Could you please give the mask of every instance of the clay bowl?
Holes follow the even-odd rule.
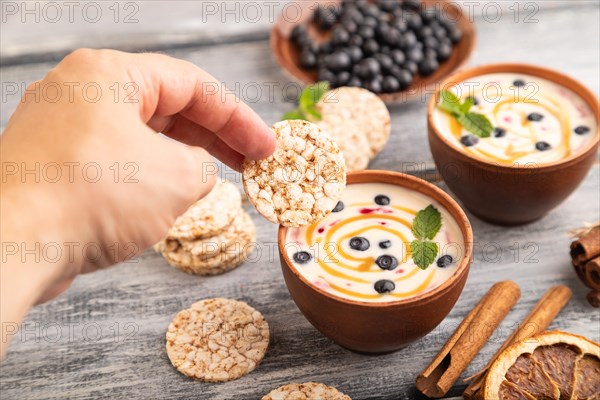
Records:
[[[599,132],[587,147],[563,160],[547,164],[520,166],[512,166],[500,165],[462,152],[438,131],[433,119],[433,112],[439,98],[439,93],[431,97],[428,107],[428,135],[431,151],[437,167],[446,183],[451,190],[473,214],[488,222],[508,226],[526,224],[541,218],[567,198],[580,184],[596,159],[600,137]],[[564,86],[579,95],[590,107],[596,117],[596,121],[600,121],[598,99],[584,85],[561,73],[537,66],[522,64],[493,64],[474,67],[455,74],[440,84],[441,89],[450,87],[469,78],[491,73],[509,72],[526,74],[546,79]]]
[[[466,216],[457,203],[447,194],[440,189],[425,181],[405,174],[387,171],[366,170],[351,172],[347,177],[348,184],[376,182],[397,185],[417,191],[434,199],[446,208],[459,225],[465,241],[464,258],[454,274],[443,284],[432,290],[412,298],[382,303],[363,302],[340,298],[311,285],[297,270],[285,251],[287,228],[280,226],[278,234],[278,241],[281,265],[287,287],[295,303],[311,324],[323,334],[345,348],[362,353],[384,353],[398,350],[419,339],[434,329],[448,314],[461,294],[466,281],[472,257],[472,247],[473,239],[471,226]]]
[[[475,47],[476,37],[474,24],[455,2],[447,0],[422,0],[426,7],[439,7],[443,14],[454,20],[463,33],[463,39],[456,45],[450,58],[441,64],[439,69],[433,74],[427,77],[416,76],[411,86],[402,91],[378,95],[382,100],[388,102],[400,102],[420,98],[426,94],[432,92],[436,89],[435,85],[467,62]],[[308,71],[301,68],[299,63],[300,52],[296,46],[290,42],[289,38],[294,27],[299,24],[308,24],[312,17],[315,7],[319,4],[337,4],[340,0],[305,0],[296,2],[294,6],[289,8],[287,18],[282,14],[273,26],[271,33],[271,49],[277,61],[286,73],[293,79],[302,84],[314,84],[317,79],[317,71]],[[310,23],[309,32],[318,42],[328,39],[329,34],[323,34]]]

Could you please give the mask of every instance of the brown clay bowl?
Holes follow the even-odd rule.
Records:
[[[561,161],[546,164],[523,166],[508,166],[496,164],[460,151],[449,142],[436,128],[433,118],[433,112],[439,98],[439,93],[431,97],[428,107],[428,134],[431,151],[437,167],[449,188],[473,214],[489,222],[507,226],[524,224],[540,219],[567,198],[580,184],[596,159],[600,137],[597,132],[594,141],[581,151]],[[596,117],[596,121],[600,121],[598,99],[586,87],[572,78],[561,73],[537,66],[522,64],[493,64],[474,67],[455,74],[443,81],[439,88],[448,88],[469,78],[491,73],[509,72],[526,74],[546,79],[559,84],[575,92],[590,106]]]
[[[448,314],[458,299],[465,285],[472,257],[473,238],[470,222],[458,204],[446,193],[426,181],[401,173],[386,171],[365,170],[348,173],[347,184],[377,182],[398,185],[421,193],[437,201],[446,208],[459,225],[465,241],[464,258],[454,274],[443,284],[432,290],[415,297],[392,302],[378,303],[356,301],[338,297],[312,285],[299,273],[285,251],[287,227],[280,226],[278,234],[279,252],[283,274],[287,287],[295,303],[311,324],[323,334],[345,348],[362,353],[384,353],[398,350],[419,339],[434,329]]]
[[[411,86],[402,91],[378,95],[382,100],[388,102],[399,102],[419,98],[436,89],[435,85],[466,63],[475,48],[476,36],[474,25],[456,2],[448,0],[423,0],[424,5],[430,7],[439,7],[445,15],[454,20],[463,33],[461,41],[454,47],[454,51],[449,59],[440,64],[440,68],[433,74],[427,77],[416,75]],[[299,24],[308,24],[315,8],[319,4],[337,4],[341,0],[304,0],[295,2],[295,6],[290,8],[288,17],[283,15],[279,17],[271,31],[271,49],[277,61],[286,73],[295,80],[302,84],[314,84],[317,79],[317,72],[304,70],[300,66],[300,51],[289,39],[293,28]],[[328,38],[329,34],[322,33],[310,23],[309,32],[313,38],[319,42]]]

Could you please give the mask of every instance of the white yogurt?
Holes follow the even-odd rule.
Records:
[[[343,210],[332,213],[315,225],[300,228],[288,229],[285,250],[297,269],[311,284],[339,297],[366,302],[387,302],[410,298],[431,290],[444,282],[456,271],[464,256],[464,239],[458,224],[444,207],[430,198],[417,192],[390,184],[365,183],[348,185],[342,196]],[[436,207],[442,215],[442,227],[433,239],[438,245],[439,253],[434,262],[424,270],[414,264],[409,245],[415,238],[411,231],[412,223],[416,213],[430,205]],[[398,266],[390,271],[379,267],[376,261],[380,256],[394,256],[398,262]],[[351,248],[350,239],[357,237],[368,239],[369,247],[363,251]],[[378,281],[392,281],[395,288],[388,293],[380,293],[374,288]],[[376,195],[385,195],[391,200],[390,204],[383,206],[375,203]],[[311,258],[305,262],[294,261],[294,255],[299,252],[307,252]],[[449,255],[453,260],[443,268],[438,267],[437,258]],[[390,247],[380,248],[380,243],[390,241]]]
[[[480,138],[475,145],[465,146],[461,141],[461,137],[471,134],[449,114],[437,107],[434,112],[433,120],[436,127],[456,148],[494,163],[505,165],[526,164],[538,165],[562,160],[580,151],[593,141],[597,134],[597,122],[592,111],[582,98],[569,89],[548,80],[528,75],[509,73],[497,73],[470,78],[466,81],[454,86],[450,90],[463,100],[472,96],[478,104],[472,107],[471,111],[483,114],[489,119],[494,127],[504,131],[499,138],[496,130],[489,138]],[[538,115],[542,115],[540,120],[534,120]]]

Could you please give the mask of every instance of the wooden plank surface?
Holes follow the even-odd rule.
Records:
[[[468,283],[457,305],[439,327],[420,341],[399,352],[381,356],[364,356],[344,350],[319,334],[302,316],[290,298],[282,278],[276,254],[276,227],[264,221],[246,204],[258,227],[259,259],[225,275],[212,278],[194,278],[169,267],[160,256],[148,251],[138,259],[92,275],[79,277],[69,291],[54,301],[33,309],[12,344],[0,371],[0,391],[6,399],[54,399],[141,398],[162,399],[185,398],[228,400],[257,399],[276,386],[295,381],[321,381],[338,387],[355,399],[418,399],[413,380],[436,353],[460,321],[495,281],[512,278],[521,286],[523,294],[521,300],[466,372],[465,377],[482,366],[548,287],[559,283],[569,285],[575,296],[551,327],[584,335],[596,341],[600,341],[600,314],[585,302],[587,290],[576,278],[569,264],[567,230],[600,219],[600,167],[597,162],[583,184],[567,201],[539,222],[510,229],[487,224],[471,216],[476,241],[475,256]],[[172,368],[164,350],[164,333],[173,315],[196,300],[213,296],[222,296],[244,300],[263,312],[270,324],[272,333],[271,347],[263,363],[255,372],[239,380],[219,385],[205,384],[186,379]],[[583,8],[540,10],[537,24],[516,24],[509,18],[493,24],[478,19],[479,45],[473,60],[474,64],[503,60],[531,62],[562,70],[579,79],[598,94],[599,88],[600,17],[598,4],[587,3]],[[268,44],[264,41],[174,50],[168,52],[202,66],[232,87],[239,84],[274,82],[283,85],[288,81],[269,56]],[[393,118],[393,137],[371,168],[426,171],[433,166],[426,141],[424,100],[391,107]],[[0,68],[2,81],[30,82],[43,76],[52,62]],[[274,122],[290,106],[279,96],[272,101],[263,96],[251,106],[268,122]],[[0,123],[4,125],[19,99],[11,98],[2,104]],[[450,394],[457,396],[465,386],[458,384]],[[435,181],[436,173],[430,171],[425,177]],[[500,254],[497,260],[493,260],[496,249]]]

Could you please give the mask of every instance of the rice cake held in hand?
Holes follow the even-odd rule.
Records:
[[[274,154],[263,160],[245,160],[242,169],[244,188],[250,201],[261,215],[270,221],[284,226],[293,227],[303,226],[320,220],[330,213],[337,203],[346,184],[346,168],[343,156],[337,145],[323,129],[312,123],[302,120],[289,120],[276,123],[273,127],[276,136],[277,146]]]
[[[288,384],[272,391],[261,399],[263,400],[351,400],[350,397],[338,391],[336,388],[327,386],[321,383],[309,382],[308,383],[296,384]]]
[[[180,311],[169,325],[166,337],[166,350],[171,363],[184,375],[207,382],[224,382],[237,379],[253,371],[262,360],[267,350],[269,342],[269,326],[261,313],[243,302],[221,298],[203,300],[193,304],[189,309]]]
[[[327,92],[317,104],[317,110],[321,115],[321,120],[316,123],[324,128],[338,144],[344,156],[349,171],[366,169],[370,160],[376,157],[388,141],[391,129],[391,122],[390,115],[383,101],[373,93],[365,89],[353,87],[341,87]]]

